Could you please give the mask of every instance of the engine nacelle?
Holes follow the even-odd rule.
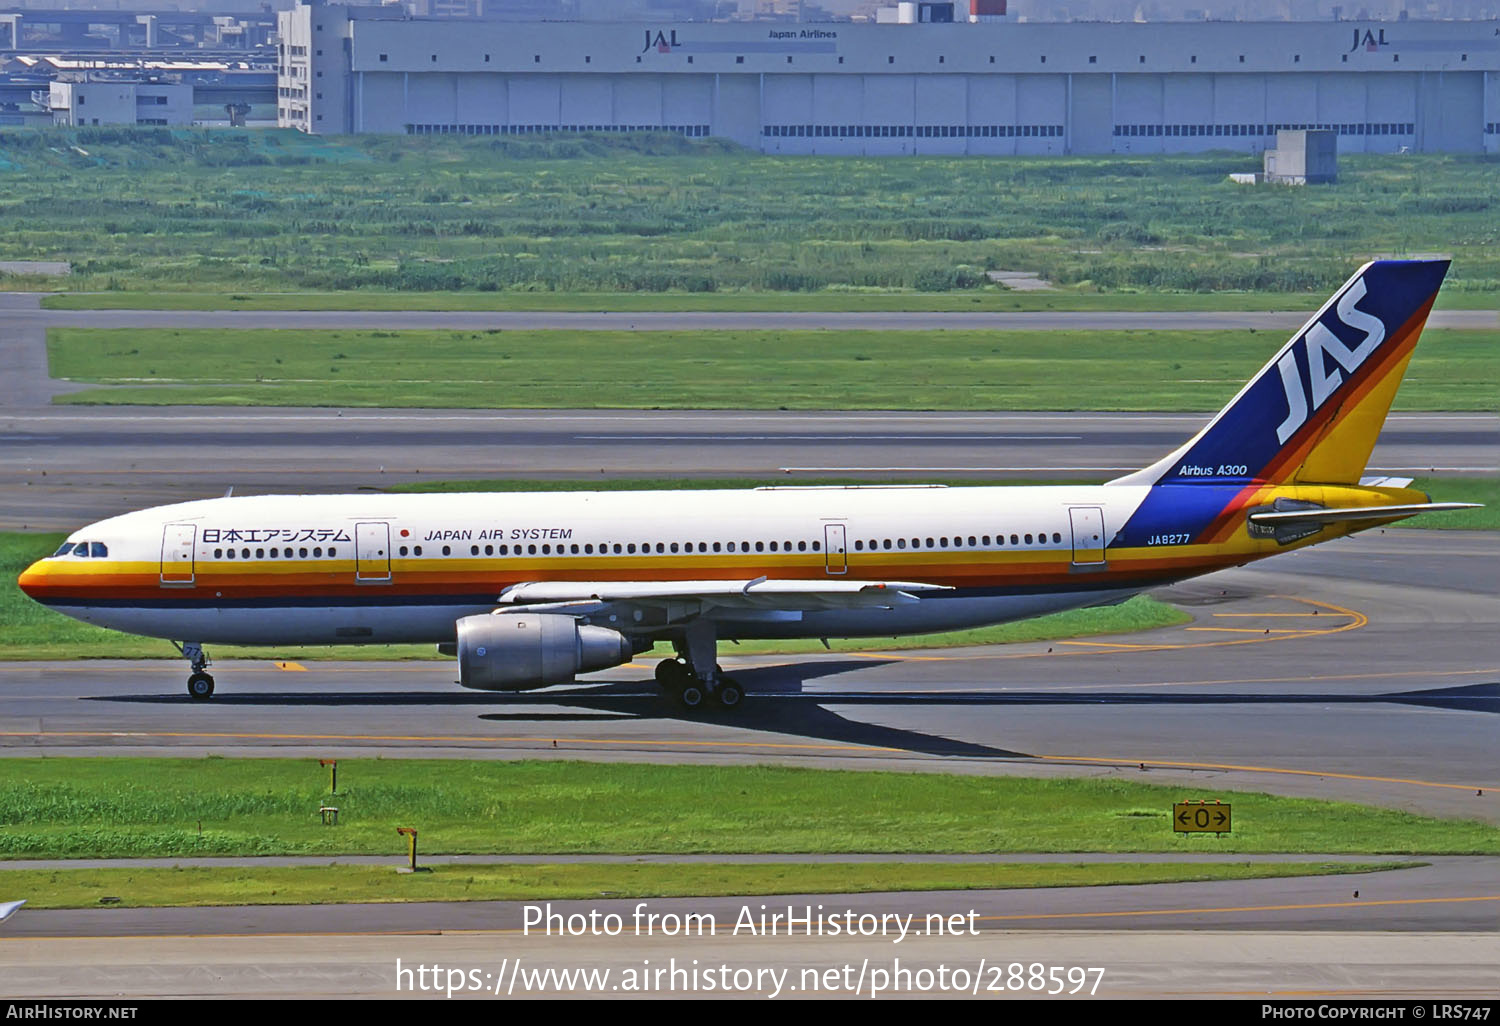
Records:
[[[573,617],[555,614],[492,614],[465,617],[457,621],[457,655],[462,686],[483,690],[523,690],[572,682],[575,674],[621,665],[633,658],[634,648],[624,635],[608,628],[579,625]]]

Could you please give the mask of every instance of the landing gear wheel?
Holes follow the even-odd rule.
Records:
[[[686,684],[678,694],[678,698],[684,709],[695,710],[701,707],[705,700],[705,694],[701,685],[694,681]]]
[[[744,692],[739,684],[727,678],[722,678],[715,693],[718,704],[726,710],[731,710],[740,706],[744,700]]]
[[[207,673],[197,672],[190,676],[187,683],[188,694],[195,700],[204,700],[210,698],[214,693],[215,685],[213,677]]]
[[[658,664],[655,671],[655,676],[659,686],[663,692],[669,695],[678,695],[687,685],[697,683],[696,679],[686,665],[676,659],[668,659]]]

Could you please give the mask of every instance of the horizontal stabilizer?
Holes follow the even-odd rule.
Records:
[[[1406,517],[1418,514],[1480,507],[1482,504],[1450,502],[1345,508],[1313,508],[1283,511],[1252,512],[1248,518],[1250,523],[1268,525],[1303,523],[1327,523],[1368,520],[1382,520]]]

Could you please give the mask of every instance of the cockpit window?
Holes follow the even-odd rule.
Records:
[[[53,554],[54,557],[64,556],[72,551],[74,543],[70,542],[64,542]]]
[[[90,554],[92,558],[107,558],[108,552],[106,544],[97,542],[90,542]]]
[[[85,542],[79,542],[74,547],[74,555],[85,557],[89,557],[89,543]]]

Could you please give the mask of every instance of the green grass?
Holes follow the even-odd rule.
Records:
[[[1448,530],[1500,530],[1500,478],[1485,477],[1444,478],[1440,477],[1416,477],[1411,487],[1427,492],[1434,502],[1466,502],[1483,503],[1482,508],[1432,514],[1398,522],[1392,526]]]
[[[988,289],[958,293],[923,293],[908,291],[856,290],[803,293],[747,292],[709,293],[380,292],[352,291],[320,293],[214,293],[134,292],[60,293],[42,297],[42,308],[56,310],[429,311],[583,311],[655,312],[670,311],[752,312],[773,311],[800,312],[1012,312],[1313,311],[1317,299],[1307,293],[1257,293],[1235,292],[1191,293],[1130,292],[1086,293],[1051,290],[1024,292]],[[1442,291],[1435,309],[1487,309],[1500,304],[1500,293],[1467,293]]]
[[[761,156],[715,140],[696,142],[668,136],[467,139],[456,137],[307,137],[295,132],[93,128],[0,131],[0,258],[71,260],[69,288],[89,292],[355,292],[389,296],[405,293],[578,294],[853,294],[856,304],[871,294],[949,294],[1008,304],[1014,297],[987,283],[987,269],[1031,270],[1075,294],[1327,293],[1371,255],[1446,252],[1456,257],[1449,290],[1500,305],[1500,179],[1495,156],[1346,154],[1338,184],[1307,189],[1248,189],[1228,183],[1226,173],[1260,169],[1256,154],[1002,158],[853,158]]]
[[[701,332],[527,331],[345,331],[96,329],[56,328],[47,332],[52,377],[111,385],[61,396],[57,402],[348,407],[857,409],[1214,411],[1284,343],[1281,332],[1100,331],[1079,335],[1040,331],[725,331]],[[1402,410],[1493,410],[1500,387],[1500,331],[1426,331],[1395,404]]]
[[[818,853],[1077,852],[1500,853],[1500,828],[1472,821],[1437,820],[1400,811],[1324,801],[1100,779],[1028,779],[1019,777],[816,770],[763,766],[693,766],[547,761],[340,760],[338,796],[326,794],[327,774],[313,759],[6,759],[0,760],[0,856],[12,858],[310,854],[401,854],[405,847],[396,827],[415,827],[428,853]],[[1173,801],[1215,797],[1233,804],[1233,835],[1174,835],[1170,815]],[[322,826],[317,810],[326,803],[341,808],[339,827]]]
[[[737,865],[733,864],[511,864],[440,866],[415,874],[395,874],[392,867],[360,866],[222,869],[193,867],[38,870],[0,870],[0,882],[8,896],[25,896],[30,909],[92,908],[103,902],[118,908],[430,901],[547,900],[681,896],[719,896],[1100,886],[1297,877],[1389,871],[1421,863],[1308,863],[931,865],[902,863]],[[925,917],[918,915],[912,927],[925,930]],[[719,931],[730,928],[729,921],[714,924]]]
[[[103,658],[182,658],[170,642],[120,633],[73,620],[30,600],[16,585],[17,574],[34,560],[55,550],[65,536],[60,533],[32,534],[0,533],[0,660]],[[1174,607],[1140,595],[1119,606],[1069,611],[989,628],[878,640],[830,640],[834,651],[866,651],[996,644],[1139,631],[1188,622],[1192,618]],[[430,645],[389,645],[263,648],[215,645],[209,650],[216,659],[363,660],[415,659],[448,661]],[[747,642],[722,648],[725,654],[801,653],[824,650],[818,641]]]

